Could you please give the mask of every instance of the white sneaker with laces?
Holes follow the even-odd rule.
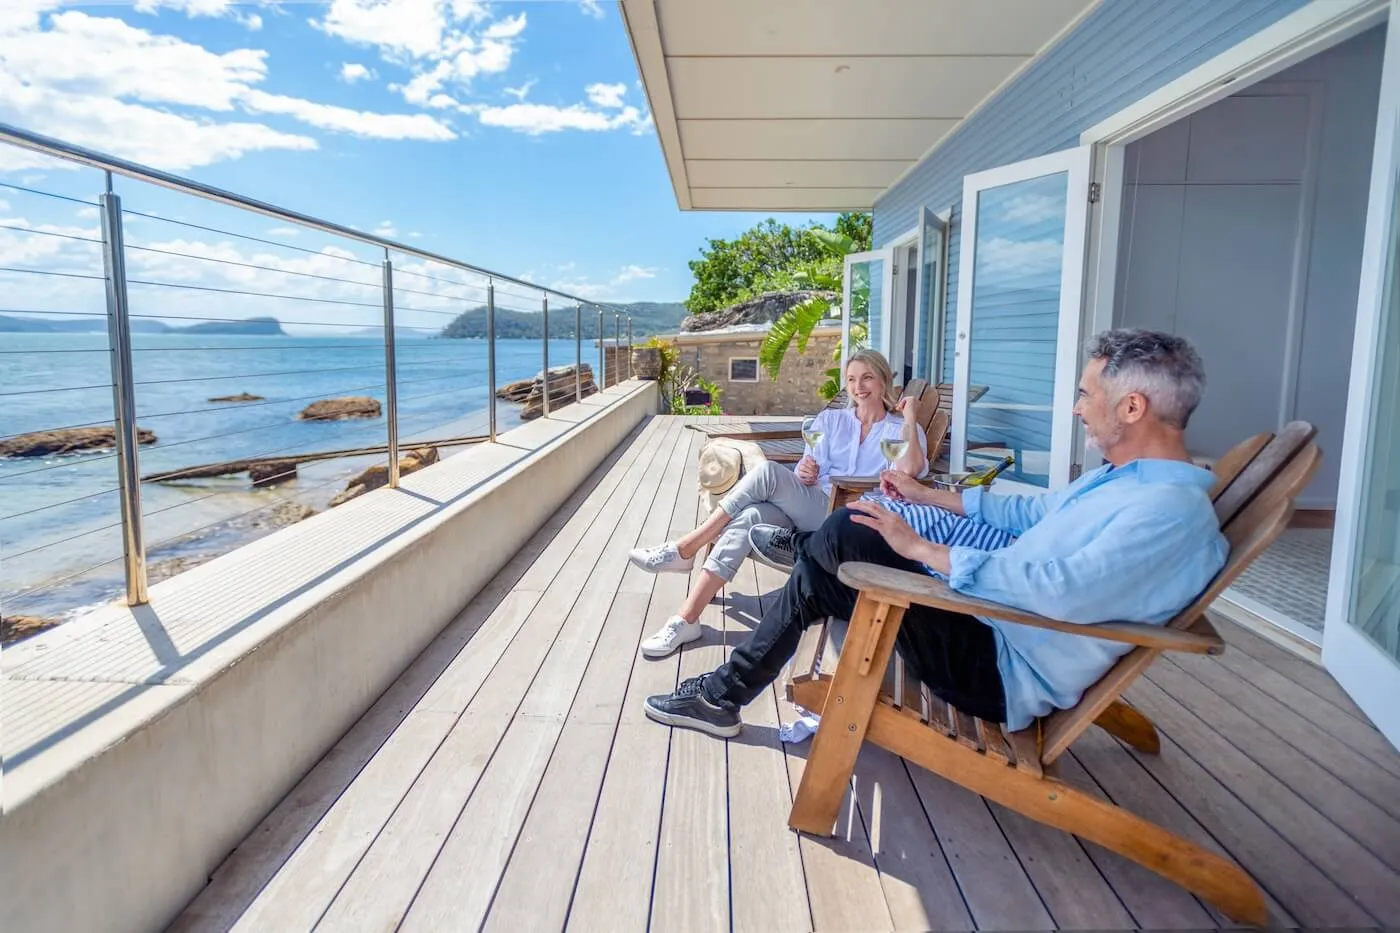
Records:
[[[694,558],[683,558],[675,544],[669,542],[664,544],[646,548],[634,548],[629,555],[630,562],[642,570],[652,573],[670,572],[675,573],[688,573],[693,569]]]
[[[645,657],[657,659],[666,657],[683,645],[699,639],[702,635],[701,627],[698,623],[690,623],[678,615],[672,615],[661,628],[641,643],[641,652]]]

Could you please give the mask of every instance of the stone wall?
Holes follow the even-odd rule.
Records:
[[[817,411],[825,404],[817,390],[827,379],[826,371],[834,365],[832,357],[840,341],[839,329],[823,328],[813,333],[805,353],[799,354],[795,343],[789,348],[777,381],[772,380],[760,367],[756,382],[730,381],[730,359],[735,358],[756,359],[764,335],[760,333],[740,333],[725,337],[716,334],[682,335],[677,342],[681,365],[692,368],[722,389],[721,406],[725,414],[746,415],[797,415]]]

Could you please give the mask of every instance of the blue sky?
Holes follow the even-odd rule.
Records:
[[[707,237],[731,237],[767,215],[680,212],[675,201],[616,3],[567,0],[485,4],[467,0],[344,0],[235,3],[230,0],[136,0],[77,4],[58,0],[2,0],[0,12],[0,120],[141,161],[232,190],[395,238],[486,267],[602,300],[679,300],[689,291],[688,262]],[[276,224],[127,183],[119,187],[129,207],[320,250],[324,236],[276,230]],[[0,146],[0,180],[92,198],[101,182],[94,171],[65,171]],[[65,229],[49,203],[0,189],[0,214]],[[830,216],[779,215],[793,224]]]

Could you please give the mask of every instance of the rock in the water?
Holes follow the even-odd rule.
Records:
[[[209,403],[234,403],[262,401],[266,398],[245,392],[234,395],[209,398]]]
[[[298,418],[302,420],[330,421],[363,418],[378,418],[381,414],[381,405],[378,400],[370,397],[348,397],[322,400],[312,403],[299,414]]]
[[[813,297],[820,297],[832,301],[838,300],[836,293],[817,290],[794,290],[796,291],[766,293],[727,308],[711,312],[689,315],[681,322],[681,330],[687,332],[699,332],[743,325],[767,324],[775,321],[793,307]]]
[[[38,457],[67,454],[99,449],[113,448],[117,445],[114,426],[98,426],[35,432],[21,435],[0,442],[0,457]],[[156,443],[157,438],[153,431],[138,427],[138,442],[143,445]]]
[[[345,490],[332,499],[330,506],[334,507],[388,484],[388,468],[386,464],[376,464],[367,468],[348,482]],[[417,471],[438,462],[439,454],[436,447],[423,447],[402,453],[399,462],[399,471],[401,477]]]
[[[293,460],[267,460],[254,462],[249,465],[248,471],[253,487],[269,486],[295,479],[297,475],[297,462]]]
[[[60,624],[60,620],[38,618],[29,616],[13,615],[0,617],[0,643],[8,644],[30,636]]]
[[[286,501],[260,514],[255,523],[260,526],[268,526],[278,528],[289,526],[317,514],[315,509],[301,503],[290,501]]]

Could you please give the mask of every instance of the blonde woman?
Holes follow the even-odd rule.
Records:
[[[826,518],[832,476],[875,476],[888,466],[880,447],[883,440],[901,438],[909,443],[905,452],[891,468],[914,477],[927,473],[927,439],[913,412],[906,412],[907,399],[894,400],[890,365],[881,353],[864,349],[852,355],[844,370],[848,405],[845,409],[825,409],[817,415],[815,428],[822,436],[816,450],[809,445],[793,471],[770,461],[742,478],[701,526],[674,542],[634,549],[629,556],[634,565],[649,572],[690,573],[697,553],[706,545],[715,542],[698,580],[675,615],[641,643],[643,656],[660,659],[701,636],[700,612],[733,577],[751,550],[749,529],[761,524],[814,532]]]

